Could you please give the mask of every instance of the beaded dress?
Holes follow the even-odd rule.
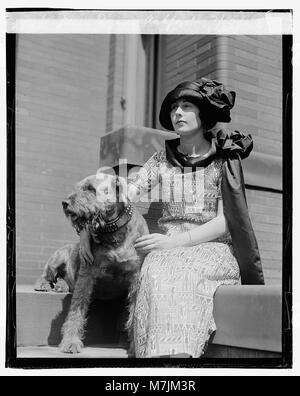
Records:
[[[233,253],[230,234],[226,233],[217,239],[191,247],[178,247],[171,249],[161,249],[152,251],[146,256],[141,270],[134,310],[133,323],[134,344],[136,357],[151,357],[182,353],[186,353],[196,358],[203,354],[210,336],[216,329],[213,313],[213,298],[218,286],[240,284],[239,266]],[[221,199],[222,158],[216,156],[207,166],[199,167],[194,171],[185,171],[173,165],[167,160],[165,150],[154,154],[136,174],[129,178],[129,182],[136,186],[142,194],[152,194],[149,198],[158,196],[153,192],[158,187],[163,206],[162,217],[157,222],[163,234],[172,235],[190,230],[213,219],[217,213],[218,200]]]

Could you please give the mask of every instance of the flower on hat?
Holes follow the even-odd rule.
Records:
[[[230,115],[230,111],[234,105],[235,101],[236,94],[234,91],[230,91],[225,88],[223,84],[215,80],[211,80],[206,78],[201,78],[199,82],[199,91],[204,94],[204,98],[208,103],[208,109],[212,116],[216,117],[216,121],[223,122],[228,122],[231,120]],[[195,82],[198,83],[198,81]]]

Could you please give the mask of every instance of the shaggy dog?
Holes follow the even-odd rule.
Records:
[[[89,176],[77,184],[75,190],[62,203],[64,212],[78,233],[84,226],[88,229],[91,236],[91,247],[94,259],[92,264],[87,263],[82,257],[79,244],[69,245],[60,249],[48,260],[42,276],[35,285],[35,290],[42,290],[69,291],[73,292],[71,303],[67,319],[63,326],[63,337],[60,347],[63,352],[70,353],[77,353],[81,351],[87,313],[92,293],[97,280],[97,287],[100,291],[100,297],[104,299],[113,299],[127,293],[128,297],[129,318],[127,324],[130,339],[135,292],[139,273],[144,257],[135,250],[134,245],[137,238],[149,232],[145,219],[126,198],[126,181],[121,178],[102,173],[95,175]]]

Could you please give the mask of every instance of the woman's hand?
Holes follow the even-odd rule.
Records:
[[[148,253],[152,251],[152,250],[161,249],[171,249],[177,246],[176,245],[173,238],[171,237],[157,233],[152,233],[154,234],[150,234],[142,236],[137,239],[135,244],[134,247],[139,251],[143,253]]]
[[[94,259],[91,250],[90,235],[88,231],[86,229],[82,229],[82,230],[80,233],[80,245],[81,253],[84,259],[88,264],[92,264]]]

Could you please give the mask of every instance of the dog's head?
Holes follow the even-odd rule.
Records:
[[[127,202],[127,183],[125,179],[121,177],[113,175],[113,176],[99,171],[96,175],[97,184],[96,191],[96,197],[101,207],[103,212],[108,212],[117,205],[122,204],[123,207]]]
[[[112,219],[118,215],[124,207],[127,202],[126,193],[127,184],[125,179],[100,172],[95,175],[89,176],[77,183],[74,190],[62,203],[65,215],[70,219],[74,226],[79,226],[83,223],[96,217],[104,224],[107,221]]]

